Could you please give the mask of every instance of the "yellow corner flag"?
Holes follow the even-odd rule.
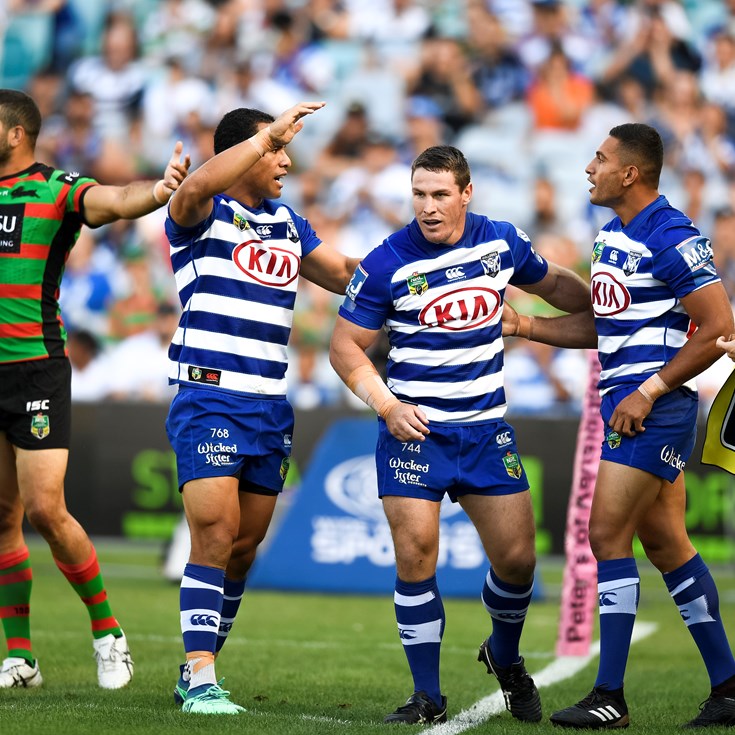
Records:
[[[701,462],[705,464],[718,466],[735,475],[735,370],[733,370],[715,398],[707,418],[706,432]]]

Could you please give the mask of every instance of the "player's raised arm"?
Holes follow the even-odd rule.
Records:
[[[267,125],[263,123],[255,135],[218,153],[193,172],[181,188],[170,207],[170,213],[173,220],[183,226],[191,226],[205,219],[211,213],[213,196],[231,188],[267,154],[286,146],[303,127],[303,118],[324,107],[325,102],[302,102],[285,111],[273,122]]]
[[[179,140],[175,146],[171,157],[165,169],[163,178],[155,182],[147,181],[133,182],[125,186],[113,186],[101,185],[90,188],[84,195],[84,220],[91,226],[97,226],[121,219],[130,219],[142,216],[155,210],[166,204],[171,196],[180,186],[187,176],[191,161],[188,153],[182,159],[183,143]]]

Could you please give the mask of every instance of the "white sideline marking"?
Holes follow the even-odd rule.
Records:
[[[447,722],[436,725],[426,729],[424,733],[434,735],[455,735],[477,726],[493,716],[506,710],[505,703],[502,693],[498,691],[482,699]],[[599,654],[600,645],[598,640],[591,644],[589,655],[582,657],[559,657],[543,669],[532,674],[538,689],[560,682],[573,676],[583,669],[591,660]],[[656,623],[636,622],[632,637],[632,643],[642,640],[653,633],[658,627]]]

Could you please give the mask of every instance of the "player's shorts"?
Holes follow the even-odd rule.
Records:
[[[69,448],[71,431],[71,366],[67,358],[48,358],[0,365],[0,431],[4,432],[11,444],[21,449],[30,450]]]
[[[641,469],[672,483],[683,469],[693,450],[696,437],[698,402],[696,394],[685,388],[680,388],[662,396],[656,400],[650,413],[642,422],[646,430],[631,437],[622,436],[612,430],[608,423],[616,405],[631,392],[630,385],[609,392],[602,397],[601,410],[605,434],[602,444],[601,459]]]
[[[166,424],[166,431],[176,456],[179,487],[194,479],[229,476],[240,478],[240,491],[268,494],[278,494],[282,489],[289,467],[294,420],[293,408],[285,398],[260,399],[240,396],[222,391],[199,388],[181,388],[172,401]]]
[[[473,425],[430,424],[430,432],[423,441],[403,442],[392,436],[381,418],[376,453],[377,472],[379,496],[391,495],[424,499],[440,502],[446,492],[454,503],[462,495],[470,494],[491,496],[512,494],[528,490],[529,486],[517,449],[513,428],[502,420]]]

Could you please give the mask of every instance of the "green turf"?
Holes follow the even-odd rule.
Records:
[[[380,721],[412,692],[411,680],[397,636],[390,590],[384,597],[345,597],[249,591],[216,670],[235,700],[249,711],[236,717],[200,717],[183,715],[173,703],[172,692],[182,655],[179,631],[178,587],[162,580],[158,569],[159,549],[98,542],[97,546],[114,611],[124,626],[137,667],[130,687],[114,692],[98,690],[87,615],[42,545],[31,543],[34,572],[32,623],[35,650],[46,682],[37,690],[0,690],[0,735],[196,733],[279,735],[372,734],[392,731]],[[660,624],[656,633],[633,647],[625,691],[636,733],[669,733],[694,715],[710,689],[703,665],[658,575],[642,561],[643,583],[639,619]],[[498,688],[476,660],[477,646],[489,632],[489,620],[479,600],[445,600],[447,623],[442,652],[443,692],[448,696],[450,717]],[[539,565],[547,600],[532,604],[521,645],[531,674],[552,662],[558,617],[560,567],[549,560]],[[591,689],[596,669],[594,661],[578,676],[541,690],[545,718],[554,710],[575,702]],[[508,734],[561,732],[545,721],[538,725],[517,724],[506,712],[467,732]],[[727,627],[735,637],[735,579],[729,571],[715,570]]]

